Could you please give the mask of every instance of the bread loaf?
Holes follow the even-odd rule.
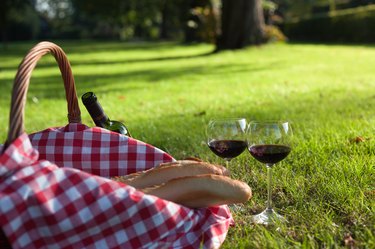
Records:
[[[199,160],[200,159],[188,158],[190,159],[186,159],[172,162],[162,163],[156,166],[155,168],[157,168],[169,166],[186,166],[200,164],[205,165],[209,165],[214,166],[221,169],[223,173],[223,175],[230,175],[230,171],[225,167],[220,165],[214,164],[213,164]]]
[[[245,202],[250,199],[252,194],[251,189],[247,184],[241,181],[232,179],[229,177],[229,171],[225,167],[194,159],[182,160],[173,162],[163,163],[151,169],[124,176],[115,177],[111,179],[125,183],[138,189],[147,194],[153,195],[191,208],[197,208],[228,204]]]
[[[252,196],[251,188],[245,183],[241,181],[232,179],[226,176],[207,174],[204,175],[181,177],[173,179],[161,185],[143,189],[140,189],[145,193],[183,205],[192,208],[199,208],[220,205],[247,202]]]
[[[149,187],[162,184],[171,180],[175,178],[200,175],[204,174],[225,175],[229,175],[229,171],[224,167],[207,163],[188,160],[184,160],[180,161],[174,162],[160,164],[160,165],[152,169],[145,171],[139,172],[125,176],[121,177],[114,177],[113,179],[127,184],[137,188],[143,189]]]

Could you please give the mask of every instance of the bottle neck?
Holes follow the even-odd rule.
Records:
[[[92,114],[89,109],[89,112],[96,126],[103,127],[105,127],[105,124],[110,122],[109,118],[108,117],[104,112],[102,108],[98,102],[97,105],[93,105],[92,110],[93,108]]]
[[[105,114],[103,109],[99,102],[95,99],[96,100],[86,104],[85,105],[88,111],[96,126],[103,127],[105,126],[105,124],[110,122],[110,121],[107,115]]]

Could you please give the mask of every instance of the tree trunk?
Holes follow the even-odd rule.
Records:
[[[243,48],[248,45],[257,45],[265,42],[264,35],[264,26],[265,26],[262,6],[261,5],[261,0],[222,0],[221,32],[218,36],[216,44],[216,50],[235,49]]]
[[[169,14],[168,9],[167,2],[165,1],[162,2],[161,16],[161,20],[160,29],[159,38],[161,39],[165,39],[169,38],[168,35],[168,29],[167,25],[168,15]]]

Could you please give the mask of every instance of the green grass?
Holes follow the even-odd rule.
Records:
[[[253,197],[243,213],[234,213],[237,225],[230,229],[223,248],[340,248],[350,247],[347,238],[351,237],[355,243],[353,248],[375,248],[375,242],[375,72],[375,47],[355,45],[274,44],[242,50],[210,54],[213,49],[211,45],[195,45],[187,46],[174,43],[147,43],[133,44],[105,42],[60,42],[72,65],[79,97],[86,91],[95,91],[111,119],[125,121],[133,136],[163,149],[179,159],[189,156],[196,156],[208,161],[222,163],[205,145],[205,126],[211,117],[245,117],[249,120],[260,119],[286,119],[292,122],[296,139],[298,143],[289,157],[274,168],[274,182],[273,197],[276,208],[287,217],[289,223],[275,227],[255,226],[249,223],[249,216],[264,209],[266,197],[266,168],[245,152],[231,163],[233,177],[240,178],[248,183],[253,189]],[[66,106],[65,95],[58,69],[51,55],[42,59],[33,73],[26,108],[25,125],[27,133],[53,126],[66,125]],[[9,107],[12,83],[19,63],[26,52],[34,44],[28,43],[9,44],[8,51],[0,50],[0,139],[4,142],[8,128]],[[92,122],[81,103],[83,123],[93,126]],[[356,143],[351,140],[359,136],[364,138],[363,142]]]

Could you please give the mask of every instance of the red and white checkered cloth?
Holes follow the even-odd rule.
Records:
[[[82,124],[73,123],[63,127],[55,128],[51,128],[35,133],[29,135],[33,147],[39,151],[39,159],[45,159],[52,162],[61,167],[76,168],[86,172],[105,177],[120,176],[151,168],[163,162],[169,162],[174,160],[170,155],[159,149],[143,142],[108,130],[97,127],[90,128]]]
[[[74,168],[60,167],[46,160],[40,160],[38,151],[33,148],[29,138],[26,134],[21,134],[4,152],[0,157],[0,221],[3,232],[13,248],[150,248],[218,248],[223,243],[229,227],[232,223],[232,218],[227,206],[197,209],[191,209],[138,191],[132,187],[106,178],[88,173]],[[121,172],[131,172],[149,167],[148,162],[126,164],[117,172],[111,170],[112,160],[116,160],[111,158],[99,168],[95,168],[91,173],[99,173],[105,176],[116,175]],[[94,144],[91,153],[107,142],[111,144],[112,133],[99,132],[101,140],[94,139],[97,134],[97,128],[91,128],[86,134],[86,129],[82,130],[83,141],[88,137],[92,138],[89,143]],[[147,158],[144,151],[154,147],[129,138],[120,138],[125,141],[147,147],[135,152],[135,158]],[[72,158],[79,158],[83,166],[86,160],[83,155],[90,154],[86,149],[82,149],[81,158],[72,153]],[[65,129],[52,129],[51,134],[56,132],[56,136]],[[49,143],[55,140],[49,137],[45,143]],[[64,155],[70,151],[63,146]],[[161,160],[174,160],[170,156]],[[92,163],[99,159],[94,155]],[[118,151],[118,158],[124,152]],[[81,144],[82,148],[86,148],[86,144]],[[165,153],[155,148],[157,152]],[[74,139],[68,143],[75,143]],[[132,168],[127,171],[127,167]]]

